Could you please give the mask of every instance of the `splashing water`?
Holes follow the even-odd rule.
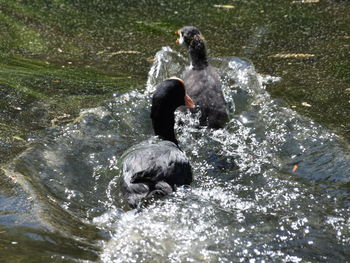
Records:
[[[180,145],[191,161],[194,173],[194,184],[188,188],[181,188],[170,196],[154,202],[140,212],[125,211],[118,188],[119,170],[119,157],[128,147],[153,136],[149,117],[150,97],[156,84],[171,76],[181,76],[187,63],[186,58],[165,46],[156,55],[156,60],[150,70],[146,88],[143,93],[135,91],[116,97],[104,107],[85,110],[73,124],[51,130],[46,138],[37,141],[8,168],[8,173],[17,174],[16,179],[40,204],[34,211],[49,228],[73,239],[83,241],[85,249],[92,246],[101,262],[305,262],[309,261],[326,262],[330,260],[345,262],[349,257],[350,231],[349,206],[350,154],[339,138],[311,120],[300,116],[279,100],[272,99],[265,89],[265,85],[279,78],[258,76],[252,64],[237,58],[215,58],[211,60],[221,77],[231,119],[225,129],[215,130],[198,127],[198,118],[187,113],[178,112],[176,129]],[[76,231],[76,225],[84,225],[83,231]]]

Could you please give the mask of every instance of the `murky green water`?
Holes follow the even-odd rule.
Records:
[[[347,262],[350,255],[349,188],[350,171],[349,142],[350,105],[349,78],[350,4],[345,1],[321,1],[317,3],[301,3],[297,1],[231,1],[223,3],[214,1],[175,1],[169,3],[161,1],[4,1],[0,2],[0,89],[1,93],[0,138],[3,169],[0,178],[0,262],[11,262],[176,262]],[[231,121],[226,129],[217,131],[197,130],[194,119],[179,115],[186,125],[177,127],[180,143],[192,162],[196,180],[190,189],[181,189],[172,196],[156,203],[138,214],[123,211],[118,199],[118,156],[128,147],[151,136],[152,132],[148,118],[150,93],[154,84],[171,75],[180,75],[187,63],[182,49],[175,44],[174,30],[189,24],[198,25],[207,40],[213,64],[217,67],[225,85],[225,97],[230,103]],[[215,4],[232,4],[235,8],[218,8]],[[157,61],[148,60],[157,54]],[[291,172],[297,163],[298,170]]]

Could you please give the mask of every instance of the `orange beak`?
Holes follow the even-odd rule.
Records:
[[[180,36],[181,31],[180,30],[176,30],[178,31],[175,31],[175,34]],[[178,38],[177,40],[176,38],[176,42],[178,45],[180,40]]]
[[[185,97],[185,103],[186,107],[191,108],[195,108],[195,105],[192,99],[187,95]]]

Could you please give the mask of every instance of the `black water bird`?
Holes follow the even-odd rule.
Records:
[[[176,42],[180,44],[188,50],[190,61],[190,66],[186,68],[183,77],[187,90],[188,95],[192,98],[195,104],[199,107],[201,114],[199,121],[201,126],[207,126],[211,128],[223,128],[228,121],[229,120],[226,103],[222,90],[220,78],[215,69],[208,62],[206,44],[203,37],[198,29],[192,26],[185,26],[176,32],[179,36]]]
[[[152,98],[151,114],[152,124],[156,137],[132,147],[123,154],[122,159],[122,169],[121,190],[124,200],[128,203],[131,208],[137,208],[144,202],[156,196],[163,196],[168,194],[175,190],[176,186],[192,184],[192,172],[190,164],[185,154],[179,147],[174,130],[175,118],[174,114],[176,109],[180,106],[184,105],[190,108],[195,108],[190,96],[186,95],[184,82],[180,79],[176,78],[171,78],[164,81],[157,86]]]

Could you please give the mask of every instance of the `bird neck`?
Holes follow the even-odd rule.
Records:
[[[197,38],[192,41],[189,46],[189,53],[192,69],[197,70],[201,70],[207,67],[208,65],[207,55],[206,46],[202,38]]]
[[[167,140],[173,142],[178,146],[178,142],[176,138],[174,129],[175,121],[175,116],[174,111],[161,111],[156,114],[152,114],[152,123],[155,134],[156,135],[163,140]]]

